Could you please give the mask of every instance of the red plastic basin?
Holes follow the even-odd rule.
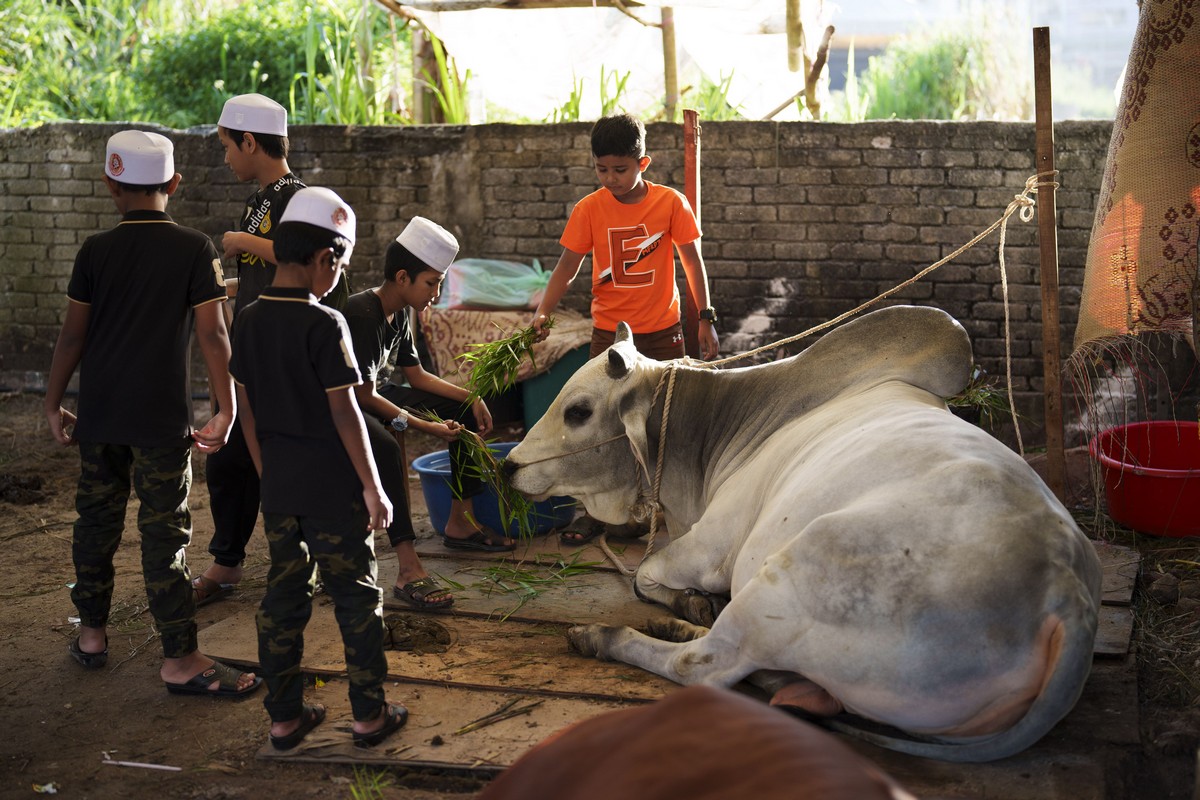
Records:
[[[1105,430],[1092,439],[1089,446],[1090,456],[1101,464],[1109,514],[1114,521],[1140,532],[1160,536],[1177,537],[1200,536],[1200,425],[1195,422],[1152,421],[1132,423]]]

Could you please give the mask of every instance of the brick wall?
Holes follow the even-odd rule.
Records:
[[[1034,170],[1034,131],[1031,123],[895,122],[851,124],[744,122],[703,122],[701,155],[703,251],[721,321],[722,352],[742,351],[800,332],[875,296],[949,253],[995,221]],[[588,149],[589,123],[572,124],[357,128],[306,126],[293,128],[291,166],[307,183],[332,187],[353,204],[360,227],[350,280],[357,291],[376,282],[383,249],[411,216],[418,213],[442,222],[459,236],[463,255],[555,264],[557,240],[573,202],[595,187]],[[100,180],[105,141],[120,125],[64,124],[0,132],[0,386],[11,389],[42,386],[64,307],[65,289],[77,248],[86,237],[117,222],[116,213]],[[1056,126],[1062,337],[1065,352],[1072,339],[1088,239],[1111,129],[1111,122],[1064,122]],[[961,321],[972,336],[977,359],[992,375],[1003,375],[1002,297],[995,235],[892,299],[941,307]],[[212,128],[164,132],[176,142],[176,163],[185,180],[168,208],[175,219],[217,237],[232,227],[252,186],[238,184],[226,167]],[[1040,305],[1036,224],[1012,219],[1006,253],[1012,326],[1013,381],[1021,409],[1036,423],[1041,417]],[[654,124],[648,130],[649,180],[683,188],[682,126]],[[568,293],[567,304],[586,309],[588,284],[584,278]]]

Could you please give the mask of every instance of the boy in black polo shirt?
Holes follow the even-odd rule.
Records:
[[[273,242],[277,225],[290,200],[305,185],[288,166],[287,113],[283,106],[259,93],[235,96],[224,104],[216,132],[225,153],[225,163],[240,181],[254,181],[260,188],[246,202],[239,230],[226,232],[221,239],[225,257],[236,260],[238,278],[228,282],[235,303],[233,316],[235,323],[244,309],[256,300],[274,278],[276,261]],[[192,581],[197,605],[204,605],[229,594],[241,579],[246,547],[257,522],[260,502],[259,481],[240,429],[235,426],[227,446],[207,459],[206,472],[214,530],[208,549],[215,562]],[[342,309],[350,293],[344,275],[324,302],[333,308]]]
[[[113,556],[120,542],[131,485],[138,495],[143,569],[150,610],[161,638],[165,659],[159,673],[170,692],[238,697],[257,689],[262,680],[210,659],[198,651],[194,606],[184,551],[192,533],[187,498],[191,482],[190,445],[210,453],[225,444],[236,411],[227,366],[230,349],[220,305],[225,298],[219,257],[205,234],[176,225],[164,211],[182,176],[174,172],[172,142],[158,134],[124,130],[109,138],[106,149],[105,184],[123,220],[115,229],[88,238],[79,251],[68,287],[69,305],[53,358],[44,401],[51,434],[63,445],[79,444],[82,469],[75,501],[79,517],[74,527],[72,549],[77,578],[71,594],[80,616],[80,632],[68,651],[84,668],[104,667],[108,654],[107,626],[114,584]],[[187,351],[194,316],[196,333],[221,409],[203,429],[193,432]],[[75,367],[80,366],[78,417],[60,406]]]
[[[342,315],[317,303],[339,280],[352,251],[356,222],[351,208],[327,188],[306,188],[296,193],[280,221],[274,247],[279,260],[273,282],[242,315],[236,329],[230,370],[237,383],[241,422],[251,455],[261,474],[263,521],[272,560],[266,590],[257,618],[260,660],[269,692],[263,702],[272,721],[270,737],[275,749],[292,749],[325,718],[324,707],[304,703],[301,664],[304,629],[310,617],[318,564],[326,590],[332,598],[345,649],[355,742],[374,746],[406,723],[405,707],[386,703],[383,684],[388,669],[372,531],[390,525],[392,510],[369,454],[362,418],[351,390],[361,381]]]

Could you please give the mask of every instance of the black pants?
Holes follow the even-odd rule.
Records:
[[[412,541],[416,538],[411,519],[411,511],[407,502],[407,465],[403,461],[400,446],[389,427],[382,421],[370,415],[364,415],[367,435],[382,488],[393,505],[393,521],[387,530],[389,541],[393,547],[404,541]]]
[[[240,423],[235,422],[231,429],[228,444],[206,458],[206,482],[210,497],[210,507],[214,525],[214,532],[208,550],[218,565],[231,568],[239,566],[245,558],[247,545],[256,524],[260,507],[260,489],[259,478],[248,449]]]
[[[431,412],[446,421],[455,420],[471,431],[478,432],[478,427],[471,409],[460,402],[438,395],[387,382],[379,391],[380,395],[396,405],[418,412]],[[452,476],[451,487],[455,499],[467,499],[478,495],[483,489],[481,478],[465,456],[466,449],[459,441],[450,442],[449,449]],[[392,495],[385,483],[384,488],[390,499]]]

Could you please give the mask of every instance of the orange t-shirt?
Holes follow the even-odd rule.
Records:
[[[572,211],[559,243],[575,253],[592,254],[592,314],[594,326],[614,332],[619,322],[627,322],[634,333],[649,333],[669,328],[680,321],[680,299],[676,283],[674,245],[695,242],[701,235],[693,212],[683,194],[671,188],[646,182],[647,195],[637,204],[622,204],[607,190],[602,188],[583,198]]]

